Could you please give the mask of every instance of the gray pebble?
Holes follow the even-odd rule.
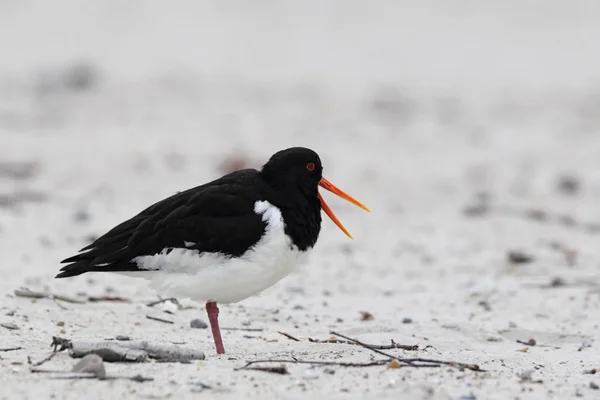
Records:
[[[114,338],[118,341],[129,341],[131,340],[129,336],[123,335],[118,335]]]
[[[534,371],[532,370],[524,370],[518,374],[518,377],[523,380],[532,380],[532,375]]]
[[[594,390],[596,390],[600,389],[600,386],[594,382],[590,382],[590,388]]]
[[[410,318],[403,318],[402,321],[403,324],[409,324],[413,322],[414,321]]]
[[[106,374],[102,359],[99,355],[95,354],[89,354],[85,356],[73,367],[72,372],[89,373],[93,373],[97,378],[102,379],[106,378]]]
[[[313,380],[318,378],[319,377],[319,373],[313,368],[308,368],[310,369],[305,370],[302,374],[303,379],[309,380]]]
[[[15,324],[11,322],[7,322],[5,323],[0,323],[0,327],[1,326],[5,328],[11,330],[16,330],[20,328]]]
[[[84,222],[89,220],[90,219],[90,215],[88,211],[84,209],[78,209],[74,214],[73,218],[77,221],[80,222]]]
[[[199,319],[192,319],[190,322],[190,327],[196,329],[204,329],[208,328],[208,325],[203,320]]]

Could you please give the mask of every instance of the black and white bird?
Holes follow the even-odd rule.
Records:
[[[368,211],[369,209],[322,177],[323,168],[319,156],[311,149],[296,147],[276,152],[260,170],[246,169],[233,172],[211,182],[176,194],[149,207],[130,219],[118,225],[81,250],[78,254],[62,261],[67,264],[55,278],[66,278],[89,272],[112,272],[149,279],[153,288],[167,295],[205,302],[217,354],[224,354],[224,349],[218,323],[218,303],[226,304],[238,302],[263,291],[287,276],[316,243],[321,229],[321,208],[346,235],[351,236],[324,201],[318,190],[319,186]]]

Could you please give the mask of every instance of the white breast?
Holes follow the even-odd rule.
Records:
[[[214,301],[224,304],[237,302],[263,291],[291,273],[307,252],[299,251],[284,231],[285,226],[281,212],[278,208],[266,201],[256,201],[254,210],[266,223],[265,233],[257,243],[240,257],[234,258],[218,253],[205,253],[199,254],[197,250],[191,250],[183,248],[173,249],[167,255],[167,248],[158,254],[150,256],[141,256],[134,259],[139,268],[153,270],[148,272],[126,273],[131,276],[142,276],[150,279],[152,287],[164,294],[175,297],[185,297],[198,301]]]

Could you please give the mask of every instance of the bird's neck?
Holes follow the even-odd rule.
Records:
[[[316,187],[313,192],[309,190],[304,191],[299,188],[289,189],[284,192],[279,191],[278,196],[274,199],[274,203],[281,211],[285,226],[285,232],[291,239],[293,244],[301,251],[305,251],[314,247],[319,235],[321,227],[321,209],[317,194]]]

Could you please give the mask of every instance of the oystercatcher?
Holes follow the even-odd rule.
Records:
[[[149,207],[130,219],[118,225],[62,263],[68,263],[55,278],[73,277],[88,272],[112,272],[148,278],[152,287],[163,293],[205,302],[217,354],[224,354],[224,349],[218,323],[218,303],[235,303],[261,292],[288,275],[303,257],[316,244],[321,228],[321,208],[347,236],[352,237],[327,205],[318,190],[319,186],[368,211],[369,209],[322,177],[322,163],[316,152],[306,148],[296,147],[280,151],[273,155],[260,171],[253,169],[235,171],[209,183],[175,194]]]

